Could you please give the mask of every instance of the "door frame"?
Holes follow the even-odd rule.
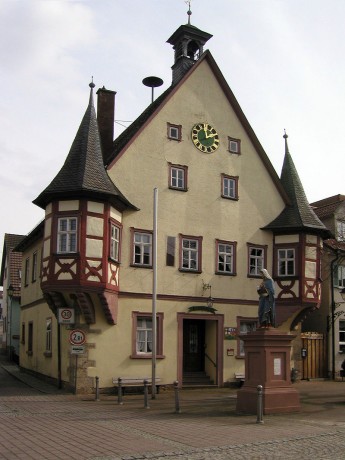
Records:
[[[217,359],[216,357],[217,371],[217,386],[222,388],[223,384],[223,348],[224,320],[224,316],[220,314],[216,314],[210,315],[211,314],[183,313],[177,313],[178,331],[178,348],[177,352],[178,356],[177,363],[177,379],[179,388],[183,387],[182,386],[183,372],[183,323],[184,319],[190,319],[210,321],[216,321],[217,326],[216,341]]]

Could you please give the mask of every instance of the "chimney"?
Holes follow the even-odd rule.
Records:
[[[103,85],[103,88],[98,89],[97,93],[96,93],[98,97],[97,102],[97,118],[99,130],[101,141],[103,160],[106,166],[106,161],[109,156],[111,152],[114,138],[114,125],[115,103],[115,99],[116,91],[107,90]]]

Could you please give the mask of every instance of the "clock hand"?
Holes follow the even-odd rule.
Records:
[[[204,127],[205,139],[207,139],[209,137],[207,133],[208,132],[207,128],[207,124],[205,123],[204,122]]]

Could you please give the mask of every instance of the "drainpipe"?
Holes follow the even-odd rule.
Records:
[[[335,316],[335,310],[334,289],[334,271],[335,263],[338,261],[339,257],[338,250],[336,253],[336,258],[331,261],[331,319],[332,335],[331,333],[332,339],[332,380],[335,380],[335,332],[334,328]]]

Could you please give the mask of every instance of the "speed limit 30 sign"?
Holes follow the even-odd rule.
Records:
[[[75,345],[83,345],[86,341],[86,337],[85,332],[79,329],[75,329],[70,332],[69,337],[70,344]]]

